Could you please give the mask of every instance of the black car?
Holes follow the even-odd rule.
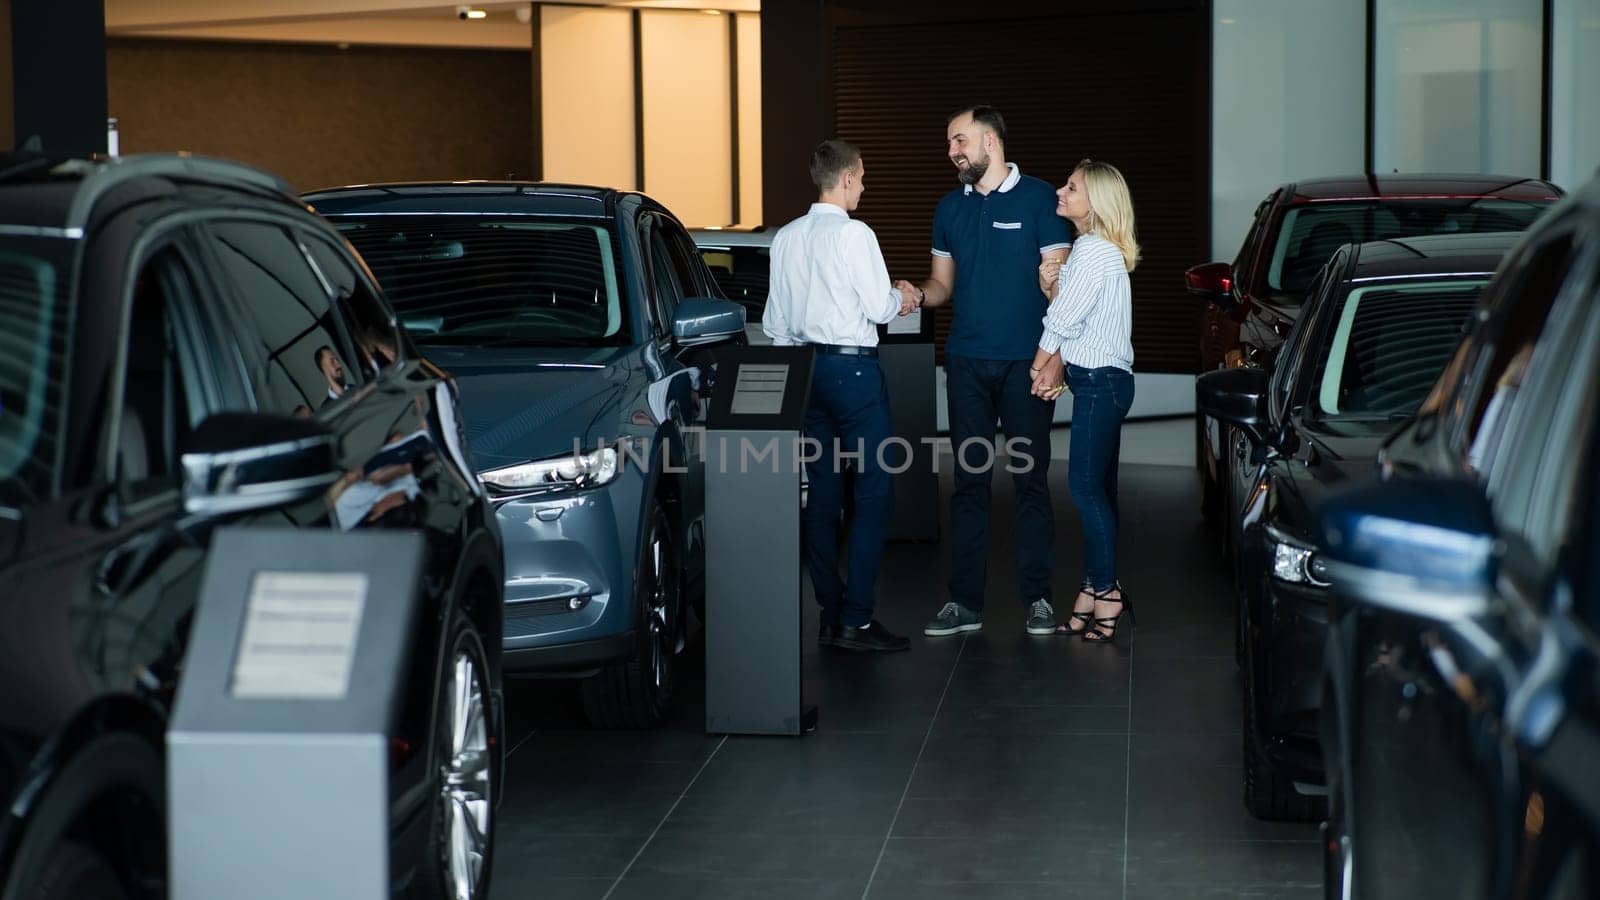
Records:
[[[180,155],[63,161],[13,156],[0,161],[0,686],[0,898],[165,898],[164,733],[174,704],[211,536],[222,525],[320,529],[330,534],[369,527],[404,529],[425,536],[424,599],[392,746],[392,877],[399,897],[481,897],[489,876],[503,716],[499,684],[502,549],[495,521],[469,465],[453,386],[445,373],[415,354],[363,265],[340,236],[273,177],[238,165]]]
[[[1546,181],[1506,175],[1475,175],[1373,173],[1306,179],[1278,186],[1258,206],[1245,239],[1233,263],[1215,262],[1189,268],[1185,278],[1186,291],[1205,303],[1199,333],[1199,373],[1249,365],[1269,369],[1299,316],[1311,282],[1335,250],[1344,244],[1424,235],[1523,230],[1563,195],[1560,189]],[[1196,464],[1202,480],[1205,517],[1226,522],[1242,505],[1248,483],[1256,476],[1243,436],[1200,415],[1196,421]],[[1224,528],[1221,533],[1225,554],[1232,555],[1237,534]]]
[[[1329,496],[1317,513],[1320,551],[1332,582],[1322,745],[1329,777],[1328,896],[1367,898],[1589,898],[1600,896],[1600,478],[1600,183],[1597,179],[1550,214],[1509,257],[1485,292],[1471,332],[1417,413],[1380,451],[1380,478]]]
[[[1270,378],[1263,369],[1237,369],[1203,375],[1198,382],[1197,408],[1246,433],[1264,460],[1241,516],[1238,575],[1238,643],[1244,683],[1243,768],[1245,804],[1255,816],[1270,819],[1318,819],[1323,814],[1321,757],[1316,734],[1321,696],[1321,650],[1326,639],[1327,577],[1314,548],[1310,508],[1331,488],[1371,472],[1380,441],[1415,410],[1458,345],[1478,295],[1519,235],[1511,232],[1397,239],[1342,246],[1310,284],[1306,304]]]

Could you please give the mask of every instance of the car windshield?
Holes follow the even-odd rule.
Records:
[[[1405,284],[1360,285],[1350,290],[1333,311],[1312,372],[1310,401],[1319,419],[1400,419],[1413,414],[1458,346],[1479,295],[1487,280],[1456,279]]]
[[[56,447],[56,421],[60,408],[66,350],[66,297],[72,243],[62,238],[9,236],[0,238],[0,505],[29,503],[49,491]]]
[[[1529,201],[1492,198],[1468,198],[1464,199],[1418,199],[1312,203],[1290,207],[1279,230],[1267,277],[1270,290],[1302,294],[1329,257],[1343,244],[1435,234],[1452,234],[1525,230],[1553,201]]]
[[[413,340],[419,344],[557,346],[626,344],[629,333],[619,282],[618,251],[612,229],[592,221],[520,220],[452,216],[366,217],[342,216],[333,221],[366,260]]]

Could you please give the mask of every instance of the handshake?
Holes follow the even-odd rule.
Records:
[[[925,298],[924,292],[910,281],[902,279],[894,282],[893,286],[901,295],[901,304],[898,316],[904,316],[921,307]]]

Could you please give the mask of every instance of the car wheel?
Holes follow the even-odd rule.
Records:
[[[434,829],[430,860],[433,878],[444,900],[472,900],[486,895],[493,859],[495,754],[498,750],[484,656],[477,636],[470,628],[461,630],[454,642],[446,682],[441,686],[434,738],[438,777],[434,805]]]
[[[1327,812],[1324,797],[1302,795],[1295,788],[1293,782],[1275,769],[1258,749],[1257,690],[1254,669],[1254,655],[1248,646],[1245,651],[1243,722],[1243,781],[1245,805],[1250,813],[1257,818],[1270,821],[1319,821]]]
[[[71,757],[30,817],[9,873],[0,884],[0,896],[8,900],[118,900],[165,896],[164,764],[157,749],[144,739],[132,734],[121,733],[104,736]],[[125,854],[120,867],[102,851],[120,847]]]
[[[128,896],[112,863],[94,848],[75,841],[65,841],[57,846],[41,871],[32,892],[26,896],[31,900],[125,900]]]
[[[679,645],[682,604],[682,566],[674,526],[660,500],[652,505],[635,580],[636,637],[634,653],[629,659],[612,664],[584,681],[582,689],[586,717],[596,727],[613,729],[654,727],[670,710],[676,687],[676,655]]]

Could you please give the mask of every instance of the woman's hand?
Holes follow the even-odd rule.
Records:
[[[1064,381],[1065,367],[1059,354],[1050,354],[1045,360],[1037,360],[1029,369],[1032,380],[1030,392],[1034,396],[1047,401],[1053,401],[1059,397],[1065,389]]]
[[[1038,268],[1039,287],[1046,297],[1053,298],[1061,269],[1065,263],[1053,260],[1045,260]]]

